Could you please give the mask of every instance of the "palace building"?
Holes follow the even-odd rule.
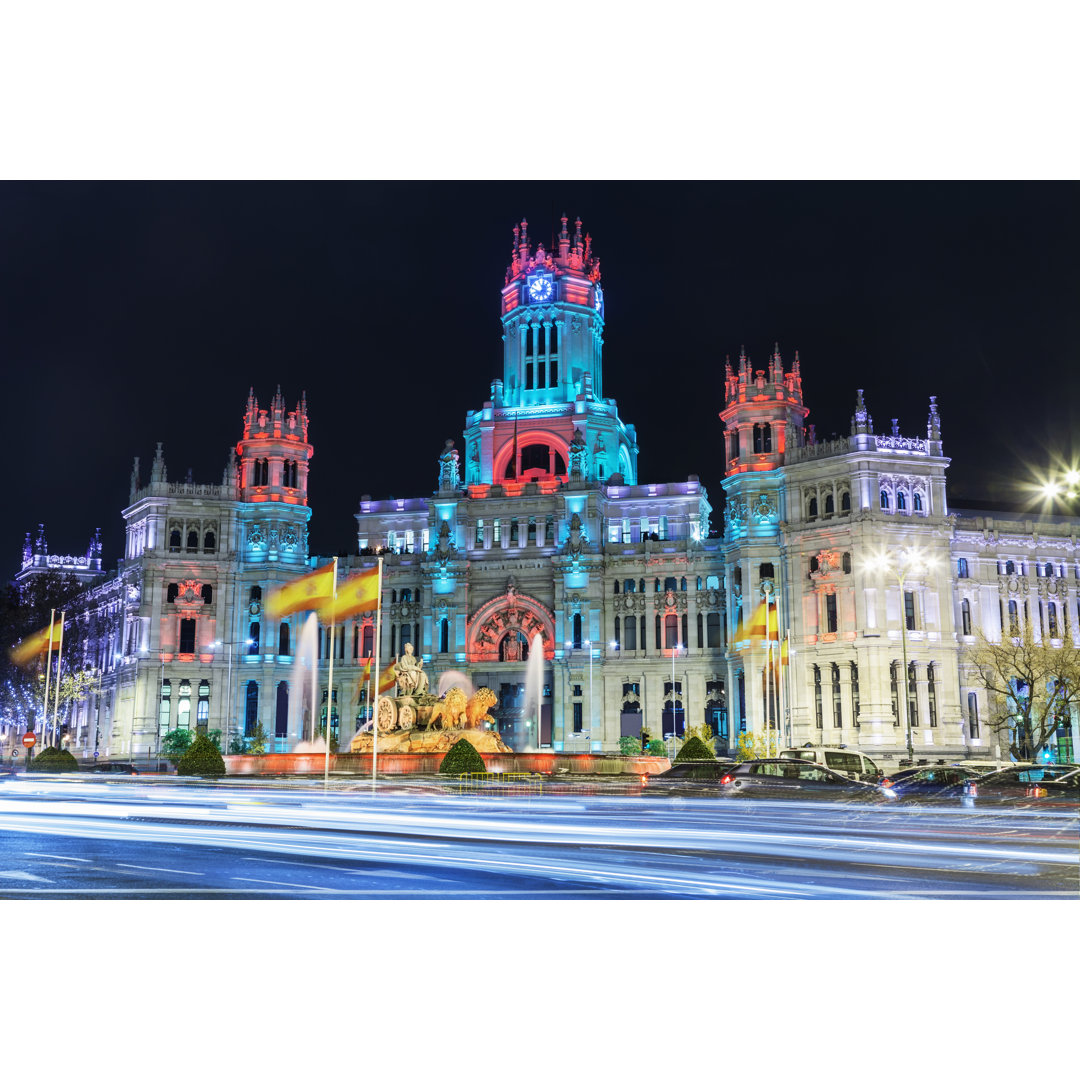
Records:
[[[876,434],[863,392],[851,390],[854,406],[849,436],[819,443],[807,421],[799,356],[787,366],[776,347],[760,369],[744,354],[726,367],[717,434],[723,436],[724,461],[702,461],[700,470],[722,475],[723,529],[701,480],[639,478],[637,433],[603,392],[604,294],[592,240],[564,218],[553,251],[531,241],[524,221],[514,228],[510,263],[498,299],[504,363],[484,402],[465,417],[460,451],[449,439],[439,457],[435,491],[401,499],[359,499],[356,553],[339,561],[339,577],[383,560],[382,667],[412,643],[433,686],[463,677],[499,696],[492,714],[510,746],[536,746],[536,708],[525,704],[530,654],[543,650],[539,743],[557,752],[618,752],[622,737],[682,735],[688,726],[707,723],[719,737],[718,753],[732,753],[741,732],[782,745],[847,743],[886,761],[916,755],[994,754],[984,693],[965,672],[962,650],[978,626],[991,638],[1027,619],[1040,639],[1080,633],[1080,551],[1076,519],[958,512],[948,506],[941,417],[931,396],[925,432]],[[289,714],[289,686],[303,614],[271,622],[261,606],[265,592],[330,560],[308,550],[307,472],[313,457],[306,400],[288,411],[279,389],[266,410],[250,394],[239,442],[229,449],[221,484],[170,483],[160,443],[145,484],[136,458],[126,509],[126,551],[115,576],[90,580],[79,613],[81,655],[71,662],[101,670],[99,691],[77,708],[68,733],[75,754],[151,758],[163,734],[178,726],[223,730],[227,742],[265,728],[273,750],[290,750],[305,734]],[[370,710],[362,674],[376,642],[373,615],[360,615],[333,630],[318,628],[325,714],[343,747]],[[335,665],[333,701],[325,685],[331,652]]]

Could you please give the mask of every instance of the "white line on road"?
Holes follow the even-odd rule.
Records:
[[[258,883],[271,885],[288,888],[303,888],[318,891],[332,892],[337,891],[326,887],[305,885],[298,883],[287,883],[265,880],[267,879],[252,879],[244,877],[233,877],[233,880],[248,881]]]
[[[83,858],[44,853],[28,852],[24,852],[24,856],[72,861],[87,862],[91,862],[92,860]]]
[[[154,867],[144,866],[136,864],[115,864],[118,866],[151,871],[190,875],[193,876],[204,876],[202,872],[197,872],[185,871],[167,868]]]

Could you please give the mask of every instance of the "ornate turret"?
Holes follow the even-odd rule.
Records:
[[[249,393],[244,421],[243,437],[236,447],[239,463],[239,497],[246,502],[276,501],[306,505],[308,464],[313,452],[308,439],[308,418],[305,395],[301,397],[294,410],[288,412],[279,386],[274,394],[269,410],[261,409],[252,389]],[[236,465],[231,464],[226,467],[227,472]]]
[[[851,435],[873,435],[873,422],[865,403],[863,389],[858,389],[855,412],[851,420]]]
[[[744,348],[740,352],[737,375],[729,362],[725,362],[725,409],[719,414],[725,425],[727,456],[727,476],[738,472],[770,470],[783,464],[785,450],[793,438],[797,446],[802,444],[805,419],[809,411],[803,404],[799,356],[796,351],[791,371],[785,371],[778,343],[765,369],[753,370]]]

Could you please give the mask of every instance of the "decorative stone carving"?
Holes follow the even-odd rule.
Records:
[[[411,696],[424,693],[428,693],[429,681],[427,674],[423,669],[423,659],[415,657],[412,642],[407,642],[404,647],[404,652],[396,661],[396,682],[398,694],[402,696]]]
[[[444,449],[439,458],[439,486],[441,491],[456,490],[460,488],[459,455],[453,440],[447,438]]]

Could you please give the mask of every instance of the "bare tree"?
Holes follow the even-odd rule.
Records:
[[[1011,754],[1019,760],[1032,760],[1047,745],[1062,722],[1068,721],[1080,697],[1080,650],[1074,647],[1067,620],[1060,644],[1056,645],[1049,640],[1035,641],[1030,623],[1025,622],[1018,637],[1004,636],[1001,642],[990,641],[978,631],[975,642],[965,648],[963,657],[975,682],[987,690],[988,708],[987,722],[997,734],[1006,733]]]

